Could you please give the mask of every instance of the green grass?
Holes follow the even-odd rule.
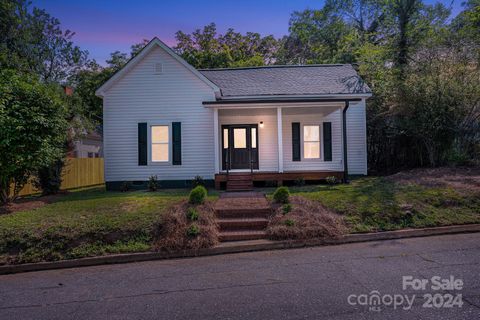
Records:
[[[101,187],[73,192],[63,197],[59,201],[34,210],[13,213],[0,216],[0,263],[21,263],[76,258],[113,253],[141,251],[145,251],[150,249],[152,238],[152,228],[157,223],[161,223],[162,215],[167,207],[176,202],[187,198],[187,190],[164,191],[154,192],[139,191],[122,193],[118,192],[106,192]]]
[[[480,195],[471,193],[459,192],[448,187],[438,188],[429,188],[418,185],[403,185],[395,183],[381,177],[356,178],[349,184],[342,184],[331,186],[323,185],[315,186],[293,187],[289,190],[295,195],[300,195],[319,202],[344,216],[351,232],[364,232],[393,230],[405,228],[415,228],[474,223],[480,223]]]

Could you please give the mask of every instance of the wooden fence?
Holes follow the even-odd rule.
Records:
[[[104,162],[103,158],[68,158],[65,166],[63,170],[63,179],[61,188],[63,190],[102,184],[104,183]],[[21,190],[20,195],[23,196],[33,194],[39,192],[30,182]]]

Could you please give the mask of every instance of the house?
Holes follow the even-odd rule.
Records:
[[[149,176],[157,175],[162,187],[186,187],[197,174],[209,183],[220,187],[227,183],[232,189],[250,187],[254,181],[320,180],[332,175],[340,179],[352,175],[367,175],[366,126],[366,99],[371,96],[371,91],[359,77],[351,65],[325,65],[277,66],[200,70],[196,70],[156,37],[145,48],[97,90],[96,94],[103,99],[105,179],[108,189],[118,189],[125,180],[131,182],[133,187],[145,187]]]
[[[71,153],[70,152],[71,157],[76,158],[99,158],[103,157],[103,145],[102,136],[99,130],[94,130],[86,132],[83,136],[73,142],[73,149]]]

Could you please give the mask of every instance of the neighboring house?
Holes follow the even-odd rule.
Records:
[[[117,189],[126,180],[134,186],[145,186],[149,176],[157,175],[162,187],[187,186],[197,174],[218,187],[232,180],[279,181],[302,179],[317,180],[330,176],[342,178],[348,174],[367,175],[366,126],[366,99],[371,96],[370,90],[359,77],[351,65],[272,66],[205,70],[196,70],[156,37],[123,68],[98,89],[96,94],[103,98],[105,178],[108,189]],[[243,177],[236,172],[246,172]]]
[[[103,158],[103,144],[102,137],[101,133],[96,130],[87,133],[78,140],[74,141],[73,146],[73,152],[71,153],[72,157],[77,158]]]

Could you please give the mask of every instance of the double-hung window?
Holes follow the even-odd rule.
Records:
[[[151,162],[169,162],[169,126],[165,125],[155,125],[151,127]]]
[[[303,128],[303,153],[305,159],[320,159],[320,125],[305,125]]]

